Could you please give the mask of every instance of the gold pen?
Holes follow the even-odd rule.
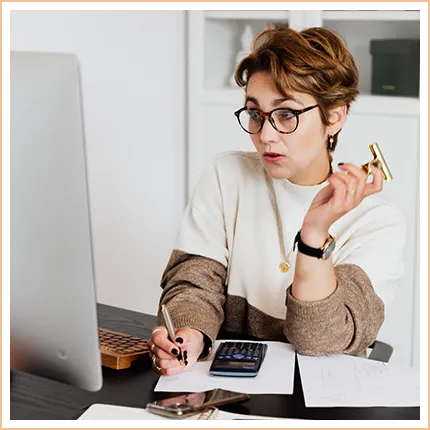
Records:
[[[171,342],[175,343],[175,329],[169,313],[167,307],[163,304],[161,308],[161,310]],[[183,357],[182,352],[179,346],[178,345],[179,350],[179,354],[178,354],[177,358],[180,364],[185,365]]]

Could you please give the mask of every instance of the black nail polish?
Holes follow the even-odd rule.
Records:
[[[180,344],[182,344],[184,342],[183,339],[184,338],[178,337],[175,341]]]
[[[185,365],[188,365],[188,361],[185,359],[184,363],[185,361]]]
[[[177,356],[178,361],[182,361],[183,357],[181,352],[179,352],[179,354]]]
[[[178,350],[174,348],[171,350],[171,353],[176,356],[178,355]]]
[[[343,162],[341,162],[337,164],[340,166],[346,164]]]

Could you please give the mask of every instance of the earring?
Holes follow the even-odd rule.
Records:
[[[333,151],[334,147],[334,137],[331,135],[330,134],[328,141],[328,147],[329,151]]]

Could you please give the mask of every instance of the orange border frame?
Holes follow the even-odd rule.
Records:
[[[0,220],[2,244],[0,254],[1,267],[0,272],[4,284],[3,293],[7,297],[1,302],[7,311],[3,313],[6,327],[5,338],[8,338],[9,285],[9,48],[6,55],[1,56],[1,102],[3,113],[0,117],[1,125],[0,131],[2,135],[0,150],[1,200],[1,216]],[[182,4],[176,0],[165,1],[157,8],[135,0],[128,1],[118,6],[112,1],[107,0],[103,2],[96,0],[87,3],[54,1],[45,1],[43,6],[31,0],[10,2],[2,12],[2,20],[6,25],[1,27],[7,31],[7,41],[9,46],[9,9],[151,9],[243,9],[243,5],[239,2],[233,7],[231,1],[219,0],[215,2],[194,2],[188,1]],[[420,98],[424,108],[424,120],[421,151],[421,160],[422,200],[425,204],[421,214],[421,231],[428,236],[422,235],[423,243],[421,251],[422,266],[421,279],[421,293],[425,292],[428,284],[425,266],[429,265],[427,249],[427,245],[430,234],[428,223],[428,212],[427,205],[430,176],[424,163],[430,161],[430,155],[427,148],[428,141],[427,128],[429,117],[427,98],[426,94]],[[357,7],[350,5],[346,8],[342,0],[331,0],[322,2],[305,1],[300,3],[300,9],[369,9],[388,10],[400,9],[405,6],[398,1],[374,0],[356,1]],[[421,338],[422,352],[423,390],[423,398],[422,407],[427,408],[427,370],[428,326],[429,322],[427,313],[428,297],[427,302],[422,305],[422,334]],[[4,423],[8,423],[9,393],[9,388],[6,394],[7,403],[3,402],[2,414]],[[287,9],[286,1],[272,1],[269,9]],[[409,2],[410,9],[420,9],[427,12],[424,1]],[[256,1],[255,5],[247,4],[247,9],[262,9],[261,3]],[[429,51],[428,42],[425,46],[425,55],[427,60]],[[1,359],[7,361],[8,353],[4,353]],[[425,27],[425,37],[427,42],[427,31]],[[426,63],[425,79],[428,72]]]

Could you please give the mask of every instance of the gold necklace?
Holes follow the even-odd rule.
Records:
[[[280,216],[278,204],[276,194],[274,187],[273,180],[269,178],[267,173],[265,170],[264,175],[265,173],[266,182],[270,191],[272,204],[275,212],[277,227],[280,250],[282,260],[279,265],[280,271],[284,273],[288,272],[291,266],[288,262],[288,258],[286,254],[284,242],[284,237],[283,233],[282,220]],[[292,251],[288,254],[290,255]]]
[[[280,216],[276,193],[274,188],[273,179],[269,177],[269,176],[263,168],[267,186],[270,190],[272,205],[275,212],[277,226],[279,243],[282,260],[279,265],[280,271],[284,273],[288,272],[291,266],[288,261],[288,257],[292,254],[294,247],[289,253],[287,257],[284,244],[284,237],[283,233],[282,220]],[[333,158],[331,154],[329,154],[330,158],[330,173],[333,173],[334,169],[333,168],[334,163]]]

